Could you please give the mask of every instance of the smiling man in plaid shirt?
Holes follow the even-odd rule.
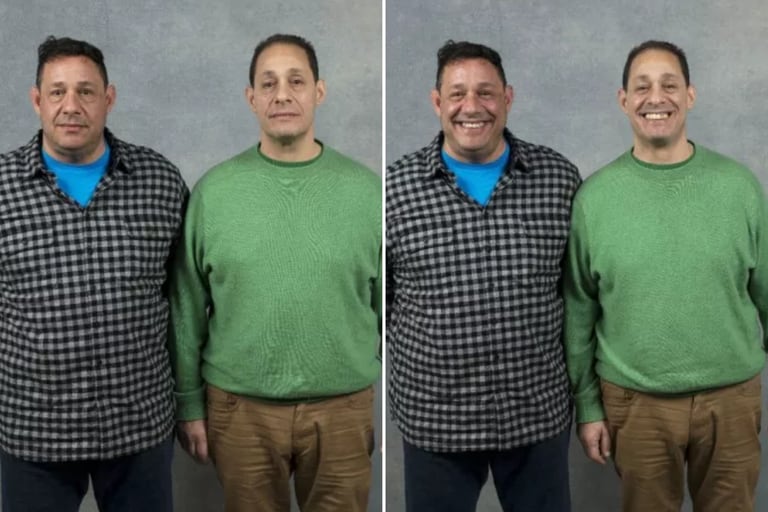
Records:
[[[389,166],[386,179],[387,238],[386,243],[387,341],[390,352],[390,402],[392,413],[404,436],[406,510],[410,512],[472,512],[490,467],[504,511],[564,512],[570,509],[567,462],[571,402],[561,339],[563,309],[558,287],[564,249],[568,233],[571,200],[581,180],[574,165],[552,149],[519,140],[504,127],[513,97],[497,52],[480,44],[450,41],[438,51],[437,83],[431,99],[443,129],[431,144]]]
[[[166,346],[167,304],[163,291],[169,254],[179,232],[187,189],[177,168],[153,150],[119,141],[104,125],[115,100],[115,88],[108,81],[101,50],[81,40],[48,38],[40,47],[36,84],[29,93],[43,129],[26,145],[0,156],[0,462],[2,466],[2,508],[4,512],[77,512],[91,478],[99,510],[114,512],[172,512],[171,482],[172,434],[174,423],[172,384]]]

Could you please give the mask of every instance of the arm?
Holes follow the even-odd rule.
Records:
[[[750,272],[748,284],[748,292],[757,309],[763,333],[763,347],[768,353],[768,204],[760,186],[758,185],[761,191],[757,200],[755,220],[755,228],[752,233],[756,255],[755,267]]]
[[[204,249],[204,230],[202,201],[198,193],[192,193],[186,213],[180,242],[177,248],[170,276],[169,296],[170,318],[168,345],[175,382],[176,414],[179,421],[179,438],[185,450],[202,463],[207,461],[207,442],[205,420],[205,396],[204,384],[200,370],[202,350],[208,337],[208,309],[211,305],[207,271],[203,265]]]
[[[568,372],[576,405],[576,413],[579,437],[585,452],[589,458],[603,465],[610,454],[610,439],[606,423],[600,395],[599,380],[594,368],[596,347],[595,326],[601,314],[598,293],[598,279],[593,273],[590,263],[590,248],[588,240],[586,220],[580,203],[577,198],[573,205],[571,227],[567,249],[563,281],[565,306],[564,339]]]

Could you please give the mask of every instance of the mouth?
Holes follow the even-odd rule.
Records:
[[[269,116],[270,119],[288,119],[298,117],[298,114],[292,113],[275,113],[270,115]]]
[[[490,123],[490,121],[457,121],[453,123],[465,129],[470,130],[478,129],[482,128]]]
[[[647,120],[666,120],[671,116],[671,112],[648,112],[646,113],[641,113],[640,116]]]

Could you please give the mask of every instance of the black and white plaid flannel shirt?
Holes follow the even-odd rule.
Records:
[[[110,165],[86,209],[64,194],[41,160],[41,133],[25,146],[0,156],[0,448],[13,455],[31,461],[63,461],[115,458],[154,446],[171,434],[174,424],[173,388],[166,346],[167,306],[164,290],[169,253],[179,234],[188,190],[177,168],[153,150],[123,142],[104,131],[112,153]]]
[[[556,435],[566,429],[571,419],[571,400],[561,336],[563,306],[559,286],[562,259],[569,229],[571,200],[581,181],[576,167],[555,150],[521,141],[505,129],[505,137],[511,148],[510,162],[485,208],[473,200],[459,188],[441,158],[442,133],[423,149],[405,156],[388,168],[386,176],[386,263],[387,333],[390,410],[406,441],[421,449],[443,452],[502,450],[536,443]]]

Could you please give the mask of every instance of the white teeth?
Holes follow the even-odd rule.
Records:
[[[669,113],[648,113],[644,115],[645,118],[651,120],[657,120],[666,119],[669,117]]]
[[[466,128],[479,128],[483,126],[483,122],[462,122],[461,125]]]

